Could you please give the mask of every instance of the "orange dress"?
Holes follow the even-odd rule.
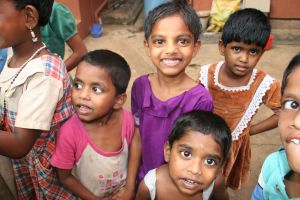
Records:
[[[257,112],[260,105],[264,104],[275,112],[279,110],[281,105],[280,102],[281,97],[280,90],[281,86],[279,81],[275,80],[264,72],[258,69],[254,69],[251,77],[247,85],[239,87],[227,87],[218,82],[219,72],[223,62],[212,65],[207,65],[202,67],[200,73],[199,80],[209,91],[213,98],[214,106],[214,112],[224,118],[230,128],[232,136],[232,144],[228,158],[228,159],[224,166],[223,173],[226,179],[227,186],[233,189],[240,189],[243,184],[248,180],[250,172],[251,149],[250,148],[250,136],[249,132],[252,119]]]

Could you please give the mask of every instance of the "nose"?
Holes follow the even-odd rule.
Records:
[[[294,125],[295,128],[300,130],[300,110],[298,110],[295,114],[294,119],[294,123],[293,121]]]
[[[188,171],[194,175],[198,175],[202,174],[202,165],[200,161],[198,160],[194,160],[190,162],[188,167]]]
[[[240,61],[246,63],[248,62],[249,54],[246,52],[242,52],[240,55]]]
[[[171,54],[177,52],[177,45],[173,42],[168,42],[166,48],[166,53]]]
[[[88,87],[84,87],[80,90],[79,97],[82,99],[89,99],[90,98],[90,94],[89,89]]]

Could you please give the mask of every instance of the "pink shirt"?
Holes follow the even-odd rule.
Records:
[[[133,118],[130,112],[123,110],[122,131],[122,145],[121,149],[115,152],[106,152],[96,146],[91,139],[84,126],[76,114],[75,114],[63,125],[58,134],[56,148],[51,161],[51,164],[56,167],[62,169],[73,169],[72,173],[83,185],[97,196],[101,197],[110,195],[115,191],[124,186],[126,182],[129,147],[131,141],[134,133],[134,125]]]

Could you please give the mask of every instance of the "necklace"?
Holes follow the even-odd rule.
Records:
[[[3,106],[3,118],[1,122],[0,126],[2,126],[2,131],[3,129],[3,125],[7,125],[6,130],[8,130],[8,123],[4,123],[7,116],[7,103],[5,99],[6,94],[8,90],[12,85],[21,72],[32,59],[45,48],[46,48],[46,46],[43,42],[43,46],[38,49],[20,66],[20,68],[14,76],[9,84],[9,85],[5,91],[4,92],[3,99],[4,97]]]

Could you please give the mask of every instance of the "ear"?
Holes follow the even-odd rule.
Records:
[[[26,20],[25,23],[27,28],[30,29],[34,29],[38,24],[39,18],[39,14],[37,10],[34,6],[28,5],[27,6],[26,5],[24,9],[25,19]]]
[[[223,57],[225,53],[225,46],[222,40],[219,40],[218,44],[219,50],[219,52]]]
[[[117,95],[115,100],[115,104],[114,104],[113,108],[117,110],[118,109],[122,108],[124,104],[125,103],[127,98],[127,94],[126,93],[122,93],[124,94]]]
[[[168,141],[166,141],[164,145],[164,158],[165,162],[169,162],[170,160],[171,148]]]
[[[201,46],[201,41],[200,40],[196,40],[198,41],[194,44],[193,57],[195,57],[196,56]]]
[[[147,55],[150,57],[150,50],[148,41],[145,39],[144,42],[144,47]]]

